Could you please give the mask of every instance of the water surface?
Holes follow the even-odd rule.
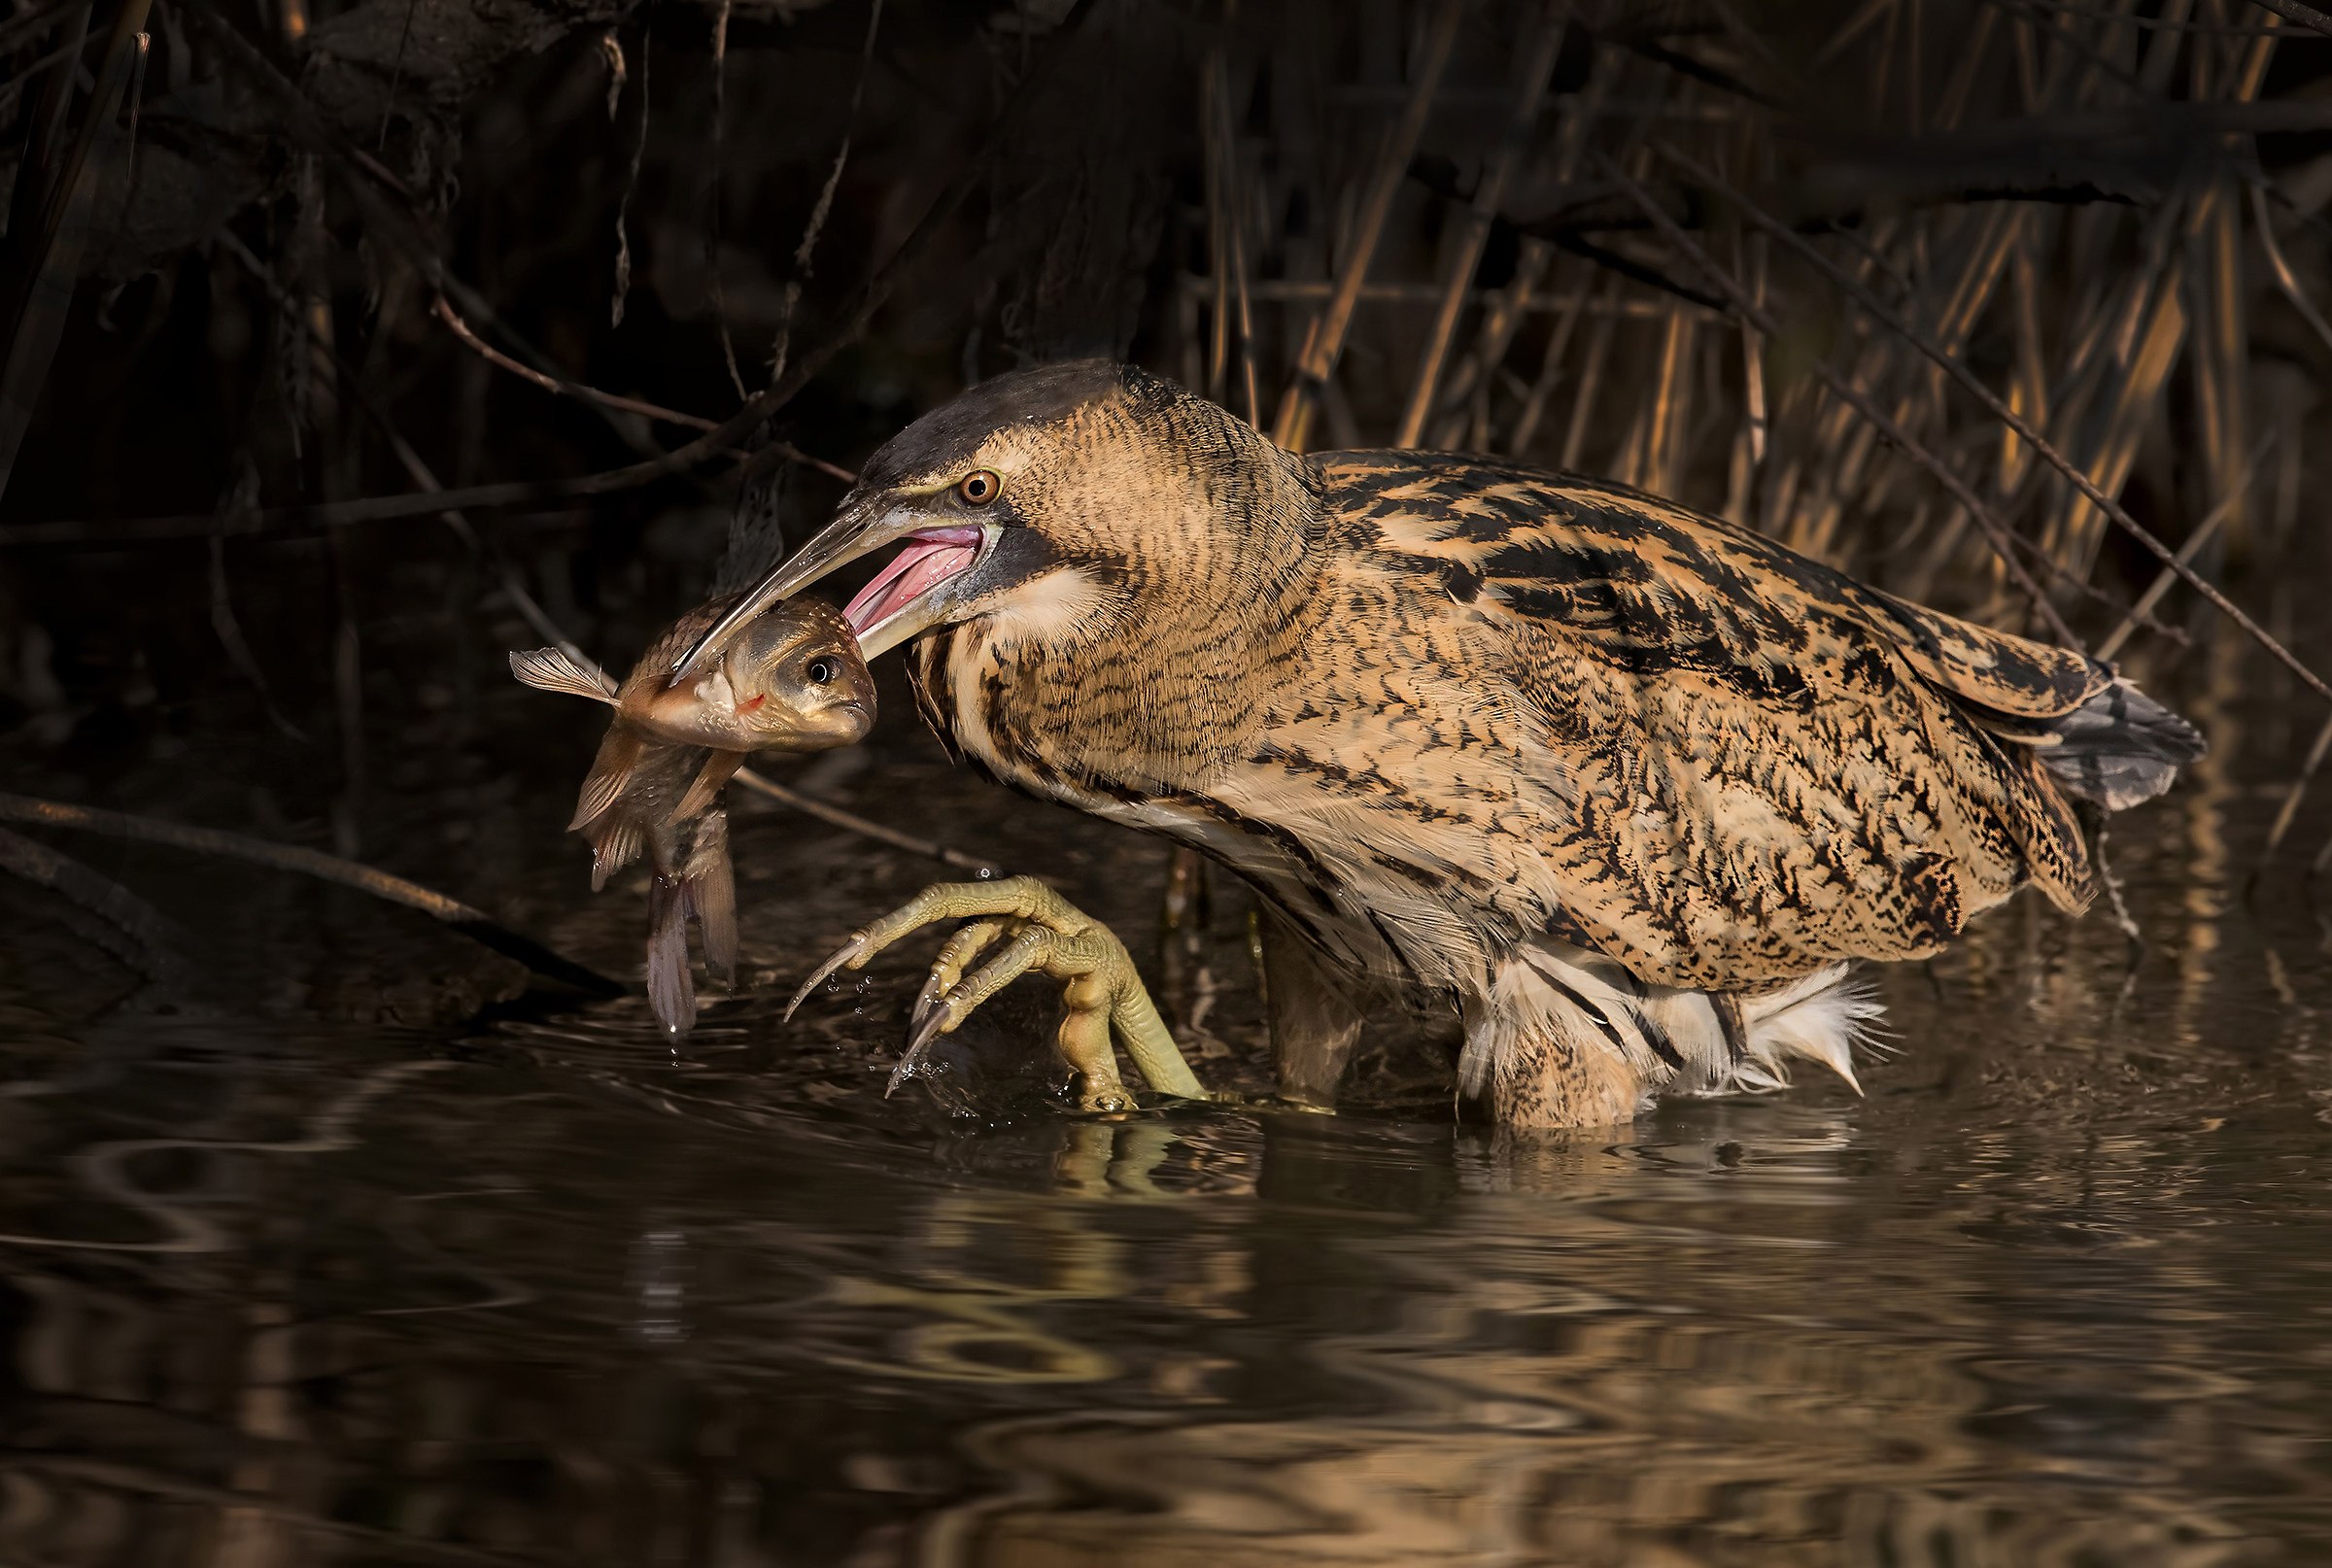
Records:
[[[439,934],[332,894],[78,845],[190,926],[221,993],[189,1001],[145,986],[54,905],[10,891],[0,1007],[0,1563],[145,1565],[1487,1562],[2222,1565],[2332,1559],[2332,1214],[2322,1194],[2332,1101],[2323,928],[2288,872],[2239,898],[2273,801],[2217,765],[2117,834],[2117,862],[2150,949],[2139,964],[2108,919],[2072,924],[2022,900],[1944,962],[1885,973],[1896,1054],[1868,1064],[1864,1096],[1809,1074],[1787,1095],[1670,1105],[1621,1139],[1506,1138],[1456,1119],[1429,1051],[1379,1052],[1348,1115],[1252,1104],[1080,1119],[1049,1097],[1049,1001],[1026,984],[967,1033],[944,1080],[882,1099],[924,948],[814,998],[789,1029],[774,1001],[827,945],[928,878],[929,864],[759,815],[739,825],[753,996],[712,1005],[696,1039],[669,1049],[635,1002],[457,1020],[508,984]],[[992,796],[909,742],[881,767],[827,771],[838,799],[1050,872],[1135,937],[1153,926],[1160,855],[1144,841]],[[570,950],[614,967],[636,953],[637,897],[582,895],[580,851],[556,839],[555,809],[504,790],[471,808],[476,889]],[[1264,1081],[1237,898],[1223,895],[1203,956],[1218,993],[1192,1042],[1202,1074],[1251,1092]],[[234,966],[309,942],[281,997]]]

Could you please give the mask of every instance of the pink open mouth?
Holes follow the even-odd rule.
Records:
[[[927,528],[907,536],[906,548],[849,601],[843,612],[853,633],[861,638],[896,616],[933,587],[972,566],[977,556],[983,533],[977,526]]]

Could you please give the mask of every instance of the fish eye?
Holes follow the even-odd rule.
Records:
[[[840,677],[840,668],[838,660],[822,657],[809,662],[806,672],[808,680],[813,684],[822,686],[831,684]]]
[[[957,494],[965,503],[976,506],[983,506],[994,500],[1001,492],[1002,480],[993,470],[979,469],[967,474],[956,486]]]

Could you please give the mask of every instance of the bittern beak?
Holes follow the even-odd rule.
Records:
[[[908,545],[844,609],[863,657],[869,661],[946,620],[962,598],[963,577],[988,554],[1000,530],[992,525],[936,524],[916,503],[885,496],[879,515],[845,503],[843,514],[805,544],[793,557],[753,588],[702,636],[674,671],[675,680],[712,662],[746,622],[853,562],[899,542]]]

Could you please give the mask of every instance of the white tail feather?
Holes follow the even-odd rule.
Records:
[[[1524,1070],[1528,1042],[1542,1032],[1560,1035],[1581,1049],[1607,1052],[1655,1091],[1690,1094],[1758,1092],[1788,1086],[1792,1057],[1810,1060],[1832,1070],[1860,1094],[1853,1052],[1868,1045],[1884,1009],[1866,986],[1850,979],[1847,964],[1835,963],[1767,995],[1722,1000],[1699,991],[1638,984],[1601,956],[1552,942],[1524,950],[1522,963],[1494,967],[1486,995],[1469,1012],[1467,1041],[1458,1066],[1462,1087],[1470,1095],[1504,1086],[1507,1075]],[[1739,1034],[1729,1034],[1720,1006],[1737,1006]]]
[[[1853,1069],[1852,1048],[1865,1040],[1885,1011],[1867,986],[1848,980],[1848,965],[1833,964],[1778,992],[1763,997],[1742,999],[1742,1014],[1747,1027],[1746,1059],[1735,1073],[1744,1087],[1779,1087],[1789,1082],[1787,1057],[1804,1057],[1831,1069],[1860,1094],[1862,1090]]]

